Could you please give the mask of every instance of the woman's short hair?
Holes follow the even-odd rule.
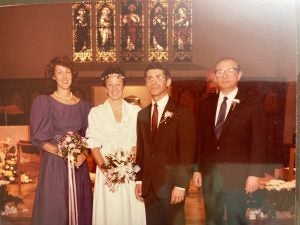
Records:
[[[65,56],[60,56],[52,58],[49,63],[46,67],[45,72],[44,70],[45,77],[52,79],[54,75],[55,70],[55,66],[58,65],[65,67],[71,70],[72,76],[73,79],[77,77],[78,73],[78,72],[75,67],[74,63],[66,56],[64,55]]]
[[[125,87],[126,80],[126,76],[125,71],[121,68],[117,66],[113,67],[109,67],[103,71],[103,72],[100,77],[100,78],[102,82],[103,86],[106,86],[106,80],[112,75],[116,75],[116,74],[120,76],[123,80],[123,84]]]
[[[155,69],[159,69],[163,71],[163,74],[167,77],[165,78],[170,78],[171,76],[171,74],[169,70],[166,66],[161,63],[154,62],[149,64],[148,65],[145,69],[144,72],[144,77],[148,76],[147,75],[147,72],[150,70]]]

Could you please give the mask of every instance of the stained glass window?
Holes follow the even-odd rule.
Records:
[[[72,8],[73,12],[72,16],[73,20],[73,61],[78,62],[91,62],[92,60],[92,45],[91,16],[91,3],[75,3],[77,4],[73,4]]]
[[[192,7],[191,0],[175,0],[174,8],[173,13],[173,39],[174,53],[174,57],[173,61],[176,62],[191,62],[192,56]]]
[[[96,25],[97,29],[96,34],[96,60],[100,62],[116,62],[116,50],[115,27],[115,0],[102,0],[97,2],[96,7],[96,20],[97,18]]]
[[[143,5],[143,1],[139,0],[121,0],[120,24],[121,31],[120,33],[121,37],[120,38],[121,41],[120,46],[121,47],[120,52],[120,62],[144,62],[144,34],[143,30],[144,28]]]
[[[148,60],[151,61],[167,62],[168,60],[168,1],[166,0],[158,1],[160,0],[150,0],[149,5],[149,28],[150,26],[149,33],[149,56]]]
[[[81,63],[91,62],[120,63],[139,63],[155,61],[160,62],[187,63],[192,62],[192,0],[98,0],[96,1],[90,1],[80,2],[72,4],[73,32],[73,61]]]

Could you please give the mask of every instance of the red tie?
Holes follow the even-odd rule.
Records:
[[[154,106],[152,118],[152,124],[151,128],[152,134],[152,139],[154,139],[157,129],[158,117],[158,110],[157,106],[158,107],[157,103],[155,103]]]

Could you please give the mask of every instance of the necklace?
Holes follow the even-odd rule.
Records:
[[[70,96],[68,97],[62,97],[59,95],[58,94],[55,90],[54,94],[55,96],[63,100],[71,100],[73,96],[72,92],[70,92]]]

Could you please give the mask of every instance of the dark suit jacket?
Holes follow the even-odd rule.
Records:
[[[221,177],[222,186],[224,190],[236,190],[245,188],[246,177],[250,175],[257,176],[263,176],[263,166],[265,155],[266,139],[264,125],[264,112],[261,104],[256,96],[247,96],[239,92],[235,98],[241,101],[234,106],[232,105],[224,123],[219,139],[217,140],[214,129],[215,127],[215,117],[218,98],[216,94],[208,97],[201,102],[199,110],[198,120],[198,169],[202,172],[204,185],[208,176],[217,168]]]
[[[171,190],[175,186],[184,188],[188,188],[196,144],[196,135],[194,117],[190,109],[176,102],[171,97],[166,106],[162,115],[161,121],[164,120],[165,114],[167,111],[173,113],[172,117],[167,118],[164,122],[160,122],[156,135],[154,140],[151,140],[151,105],[140,111],[138,115],[137,126],[137,164],[141,167],[141,171],[137,175],[137,180],[142,181],[142,189],[143,195],[147,194],[151,185],[153,186],[156,194],[159,198],[169,198],[171,194]]]

